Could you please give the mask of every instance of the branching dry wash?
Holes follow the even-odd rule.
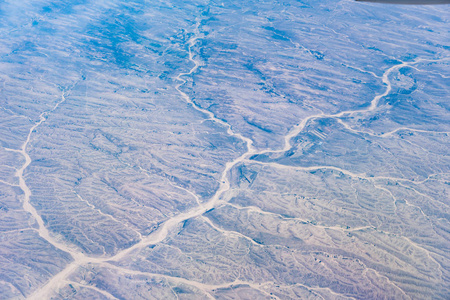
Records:
[[[123,1],[60,6],[45,0],[46,5],[33,13],[42,16],[36,21],[24,17],[7,19],[24,36],[40,37],[31,43],[0,29],[0,39],[10,35],[13,42],[5,44],[0,81],[2,99],[0,112],[6,126],[0,125],[0,203],[1,223],[0,267],[5,270],[0,280],[0,298],[37,299],[105,298],[110,299],[180,299],[185,296],[197,299],[249,298],[260,299],[350,299],[373,298],[414,299],[429,296],[443,300],[448,294],[448,203],[449,161],[446,146],[450,131],[441,99],[448,97],[448,51],[439,40],[445,27],[431,8],[406,8],[402,21],[393,18],[395,11],[381,11],[354,2],[350,11],[340,3],[246,3],[184,3],[161,1],[143,4]],[[49,48],[44,39],[52,31],[55,45]],[[56,104],[49,99],[59,91],[64,91]],[[424,26],[415,26],[420,12]],[[427,32],[427,42],[419,42]],[[383,28],[383,39],[376,35]]]

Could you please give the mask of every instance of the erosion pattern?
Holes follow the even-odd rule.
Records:
[[[88,1],[0,1],[0,299],[450,299],[450,156],[450,79],[449,10],[443,6],[390,6],[342,1],[228,1],[174,0]]]

